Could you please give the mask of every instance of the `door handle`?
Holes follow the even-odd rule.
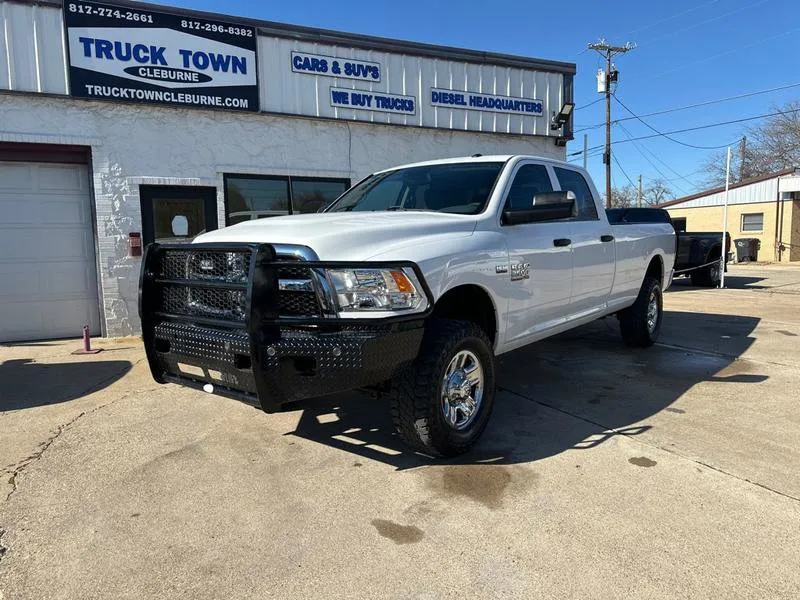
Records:
[[[614,240],[615,239],[613,235],[609,235],[607,234],[605,235],[601,235],[600,240],[602,242],[610,242]]]
[[[559,238],[553,240],[554,246],[559,247],[565,247],[571,245],[571,239],[565,238]]]

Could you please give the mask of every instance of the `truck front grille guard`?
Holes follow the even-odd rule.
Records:
[[[297,255],[278,255],[275,246],[268,244],[226,243],[162,244],[154,243],[146,248],[140,277],[139,310],[146,353],[152,373],[157,381],[188,383],[202,386],[208,379],[195,379],[175,371],[175,363],[182,355],[167,360],[169,338],[180,333],[185,362],[219,368],[220,356],[225,355],[224,366],[231,367],[214,386],[229,387],[227,394],[255,404],[257,399],[265,410],[272,408],[265,369],[266,354],[288,329],[333,331],[356,328],[365,323],[402,327],[402,322],[422,320],[432,312],[433,298],[418,266],[410,262],[374,262],[308,261]],[[339,318],[333,288],[327,276],[327,269],[399,268],[413,270],[429,303],[425,313],[405,314],[378,320]],[[193,337],[193,326],[213,333],[214,343],[201,340],[199,334]]]

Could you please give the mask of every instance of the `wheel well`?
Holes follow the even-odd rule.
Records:
[[[488,293],[481,287],[474,285],[461,285],[447,291],[435,304],[433,314],[439,317],[472,322],[482,328],[491,342],[495,342],[497,326],[495,307]]]
[[[661,256],[654,256],[651,260],[646,271],[645,277],[652,277],[656,278],[660,285],[663,285],[663,262]]]
[[[706,256],[706,262],[709,262],[714,259],[720,258],[722,254],[721,250],[722,248],[721,244],[718,244],[711,247],[708,252]]]

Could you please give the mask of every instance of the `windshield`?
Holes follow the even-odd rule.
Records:
[[[474,215],[483,211],[496,180],[503,166],[503,162],[473,162],[411,167],[374,175],[356,185],[325,210],[325,212],[418,210]]]

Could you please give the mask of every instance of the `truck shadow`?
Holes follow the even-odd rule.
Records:
[[[758,290],[762,289],[766,289],[770,286],[760,285],[758,284],[766,279],[762,277],[731,275],[726,273],[725,282],[726,289],[754,289]],[[681,277],[674,280],[667,293],[696,290],[713,289],[713,288],[694,287],[691,282],[691,279],[687,277]]]
[[[60,363],[38,363],[29,358],[6,360],[0,364],[0,412],[17,410],[66,402],[104,388],[121,378],[131,369],[132,365],[128,360],[96,360],[84,362]]]
[[[664,410],[681,415],[686,410],[670,407],[688,390],[701,382],[758,383],[765,380],[757,365],[738,357],[754,343],[751,335],[760,319],[749,317],[676,312],[665,312],[661,344],[649,349],[630,349],[621,344],[615,317],[607,318],[498,358],[498,392],[491,421],[478,444],[467,454],[451,460],[436,460],[410,451],[393,432],[387,399],[375,399],[359,393],[349,393],[295,404],[303,412],[293,435],[331,446],[364,458],[381,461],[401,470],[431,464],[510,464],[530,462],[570,450],[589,450],[618,435],[637,436],[651,429],[646,419]]]

